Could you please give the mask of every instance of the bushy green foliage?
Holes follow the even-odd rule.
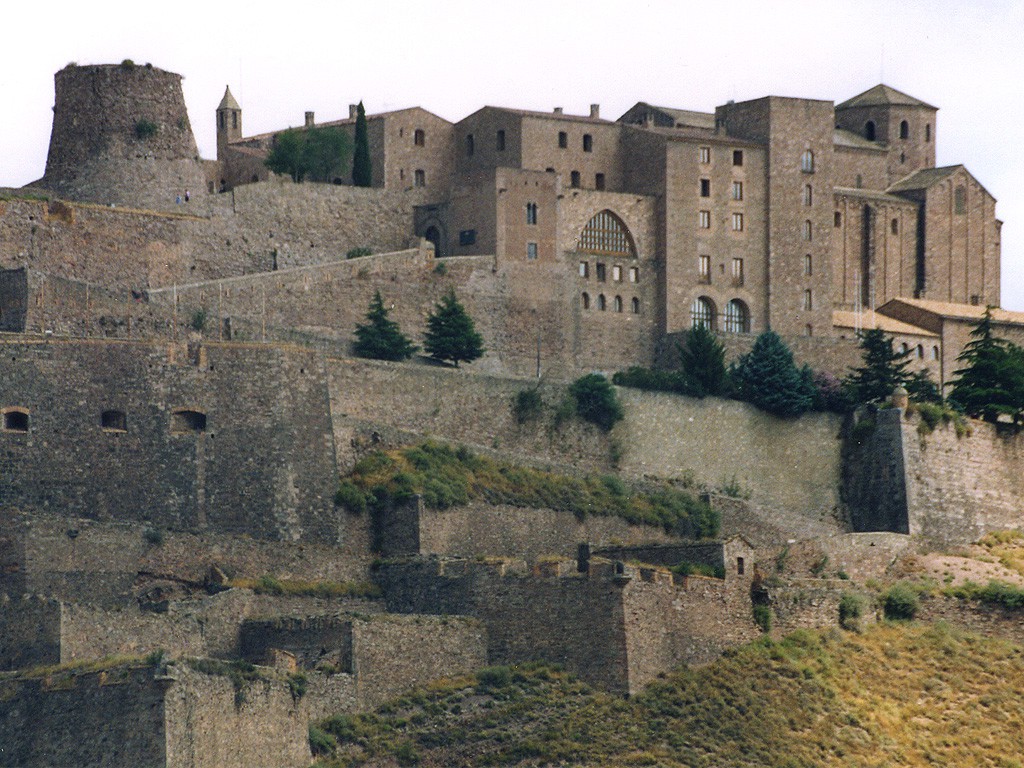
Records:
[[[616,422],[622,419],[624,415],[622,407],[614,388],[603,375],[593,373],[582,376],[571,385],[569,391],[575,399],[577,413],[581,418],[595,424],[604,431],[610,431]]]
[[[874,328],[863,331],[860,337],[863,365],[853,370],[845,380],[844,385],[853,403],[882,403],[888,401],[895,389],[906,384],[911,377],[906,370],[910,363],[910,351],[896,352],[893,346],[893,338],[880,329]]]
[[[863,596],[853,593],[843,593],[840,599],[838,609],[840,626],[849,631],[860,631],[861,626],[860,621],[866,607],[866,601]]]
[[[1024,349],[994,335],[992,315],[990,306],[971,333],[971,340],[957,359],[964,366],[955,371],[949,397],[950,401],[970,416],[994,423],[1003,415],[1009,416],[1017,423],[1024,422]]]
[[[372,598],[380,596],[379,586],[369,582],[339,582],[323,580],[313,581],[282,579],[269,575],[264,575],[256,579],[239,578],[230,580],[229,585],[233,588],[250,589],[258,594],[281,596],[303,596],[325,598],[351,597]]]
[[[433,509],[446,509],[478,498],[492,504],[552,509],[571,512],[576,515],[618,516],[630,522],[661,526],[667,531],[691,538],[711,537],[717,534],[720,516],[709,505],[687,493],[666,485],[656,485],[642,491],[627,488],[618,478],[593,476],[569,477],[479,456],[463,448],[456,449],[437,443],[427,442],[397,451],[370,454],[356,464],[351,475],[343,479],[346,497],[361,493],[362,502],[373,512],[378,513],[415,494],[422,495],[424,506]]]
[[[813,406],[815,396],[810,369],[799,370],[794,363],[792,353],[779,336],[772,331],[766,331],[758,336],[750,353],[742,356],[731,370],[731,377],[740,398],[767,412],[783,417],[795,417],[805,412]]]
[[[686,561],[682,561],[669,568],[673,573],[684,576],[696,575],[714,578],[724,579],[725,575],[724,567],[717,567],[702,563],[697,563]]]
[[[363,246],[353,247],[346,252],[346,259],[349,260],[372,255],[373,252],[371,248]]]
[[[427,319],[427,330],[424,336],[424,346],[427,353],[433,358],[440,361],[451,361],[457,368],[460,362],[471,362],[481,357],[485,351],[481,335],[477,332],[473,321],[455,295],[453,290],[449,290],[435,306]]]
[[[147,119],[139,119],[135,125],[134,130],[136,138],[140,140],[146,140],[156,135],[159,130],[158,124]]]
[[[616,385],[652,391],[662,391],[691,396],[697,396],[690,389],[689,384],[680,372],[646,368],[636,366],[614,373],[611,381]]]
[[[201,332],[205,329],[207,318],[206,310],[200,309],[192,313],[189,324],[192,329],[197,332]]]
[[[378,290],[371,301],[366,317],[366,323],[358,324],[355,329],[355,340],[353,347],[355,354],[360,357],[390,361],[400,361],[408,359],[418,348],[401,331],[398,323],[389,318],[379,290]]]
[[[343,130],[333,127],[316,127],[301,130],[288,129],[276,135],[274,144],[264,163],[274,173],[289,175],[297,183],[307,180],[311,181],[330,182],[343,172],[351,150],[348,136]]]
[[[355,126],[355,145],[353,158],[352,175],[353,184],[358,187],[370,187],[372,182],[372,170],[365,110],[361,100],[357,107],[357,114]]]
[[[311,722],[308,729],[308,737],[311,754],[315,757],[320,757],[329,755],[333,753],[337,747],[337,741],[334,736],[326,732]]]
[[[543,408],[543,402],[539,391],[535,388],[530,388],[519,391],[513,398],[512,408],[517,423],[521,425],[530,422],[534,422],[540,418]]]
[[[512,682],[513,677],[511,668],[507,666],[494,666],[481,669],[476,673],[478,683],[477,688],[482,692],[488,692],[509,686]]]
[[[752,608],[752,613],[755,624],[765,633],[770,632],[772,625],[773,614],[769,605],[763,604],[754,604]]]
[[[890,587],[883,596],[883,610],[886,618],[892,620],[912,620],[916,615],[919,608],[919,600],[917,592],[911,587],[903,582],[899,582]]]
[[[697,397],[726,395],[732,389],[725,362],[725,351],[723,346],[714,334],[703,324],[698,324],[686,332],[684,341],[678,346],[681,365],[681,374],[691,392]]]
[[[1010,610],[1019,610],[1024,608],[1024,590],[1020,587],[997,580],[991,580],[987,585],[982,586],[970,581],[966,582],[962,585],[945,590],[946,595],[963,599],[970,599],[1001,606]]]

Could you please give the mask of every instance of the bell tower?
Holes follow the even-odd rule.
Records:
[[[226,147],[231,142],[241,138],[242,134],[242,121],[241,108],[231,93],[230,88],[226,86],[225,93],[216,111],[217,131],[217,160],[224,160]]]

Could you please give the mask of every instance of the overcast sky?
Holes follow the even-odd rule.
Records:
[[[723,102],[775,95],[842,101],[882,81],[940,108],[937,129],[938,166],[963,163],[998,200],[997,215],[1004,221],[1002,305],[1024,312],[1024,160],[1008,143],[1024,124],[1024,0],[919,0],[670,2],[666,0],[446,0],[439,2],[384,0],[227,4],[187,1],[149,3],[97,2],[16,4],[4,8],[4,66],[0,71],[0,186],[21,186],[43,175],[52,117],[54,73],[68,63],[116,63],[128,58],[182,74],[185,98],[202,157],[215,157],[214,111],[227,84],[241,104],[246,135],[302,123],[304,110],[315,110],[318,122],[346,117],[348,104],[363,100],[369,112],[418,105],[454,122],[486,104],[544,110],[560,105],[570,114],[586,114],[590,103],[601,103],[601,116],[614,120],[637,101],[709,112]]]

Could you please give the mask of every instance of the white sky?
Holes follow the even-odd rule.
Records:
[[[1005,145],[1024,125],[1024,0],[732,0],[728,3],[657,0],[356,0],[228,3],[53,0],[43,4],[17,3],[3,9],[4,66],[0,70],[0,186],[21,186],[43,175],[52,117],[54,73],[68,63],[116,63],[128,58],[182,74],[186,101],[202,157],[215,157],[214,111],[228,83],[241,104],[246,135],[302,124],[304,110],[315,110],[318,122],[347,116],[347,104],[363,100],[369,112],[419,105],[454,122],[486,104],[544,110],[560,105],[570,114],[587,114],[589,103],[600,103],[603,117],[614,120],[636,101],[709,112],[723,102],[772,95],[844,100],[882,81],[940,108],[937,130],[938,166],[963,163],[998,200],[997,215],[1004,221],[1002,305],[1024,312],[1024,152]]]

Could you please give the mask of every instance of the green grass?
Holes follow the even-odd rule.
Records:
[[[391,702],[372,713],[336,717],[317,724],[319,742],[338,744],[325,766],[412,764],[427,766],[597,765],[604,766],[653,765],[683,768],[756,768],[979,766],[1011,766],[1021,748],[1024,717],[1018,694],[1024,683],[1024,651],[1017,646],[956,631],[944,625],[925,626],[887,623],[869,628],[863,633],[799,631],[778,642],[765,638],[733,651],[707,668],[676,671],[631,700],[596,691],[557,669],[536,665],[489,669],[479,678],[446,681]]]
[[[616,477],[591,475],[576,477],[560,475],[475,455],[464,447],[454,448],[431,441],[399,450],[373,453],[361,460],[350,475],[342,479],[335,502],[355,513],[386,510],[390,505],[420,494],[427,508],[441,510],[479,500],[492,504],[570,511],[580,518],[591,515],[620,517],[631,523],[655,525],[683,536],[698,538],[716,536],[719,523],[718,515],[710,506],[691,495],[666,484],[637,490],[628,487]]]
[[[301,596],[325,598],[353,597],[364,598],[375,598],[381,595],[378,585],[368,582],[337,582],[324,580],[314,581],[281,579],[267,574],[256,579],[241,578],[228,581],[229,587],[249,589],[259,594]]]

